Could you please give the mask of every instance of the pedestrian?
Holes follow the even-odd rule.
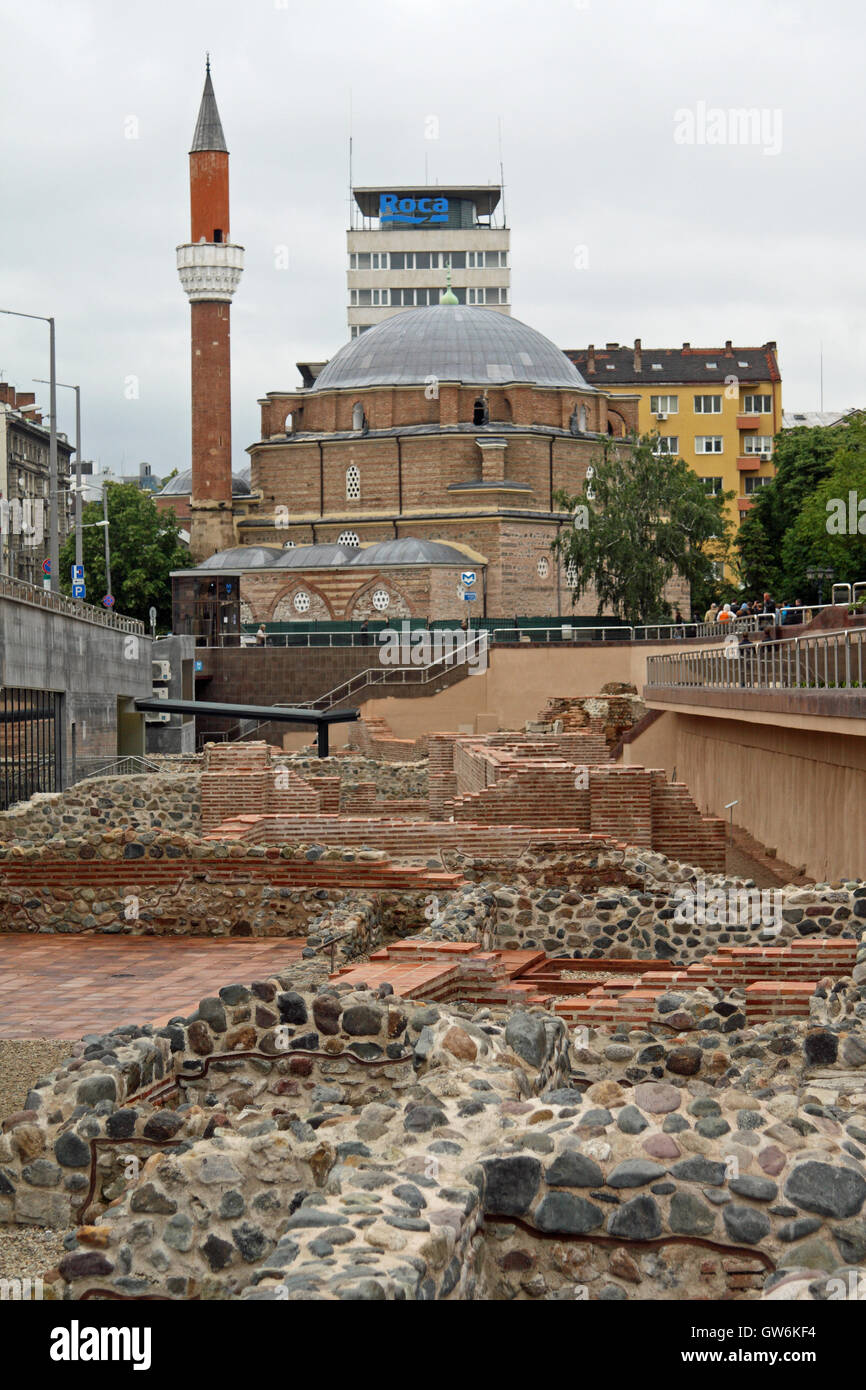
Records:
[[[265,646],[267,641],[267,633],[263,624],[260,625],[256,633],[255,641],[258,646]]]
[[[717,616],[717,622],[728,624],[732,621],[733,614],[732,616],[731,607],[729,603],[725,603],[722,609]]]
[[[718,605],[714,602],[712,602],[709,608],[705,613],[704,618],[704,622],[708,624],[713,624],[717,621]]]
[[[369,628],[369,621],[365,619],[362,623],[360,628],[361,640],[360,645],[368,645],[370,641]]]

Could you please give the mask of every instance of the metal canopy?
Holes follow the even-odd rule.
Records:
[[[357,721],[360,717],[358,709],[342,710],[315,711],[308,709],[278,706],[238,704],[176,699],[163,699],[148,697],[134,700],[135,709],[141,712],[174,713],[193,715],[206,715],[216,718],[252,719],[262,721],[277,721],[303,725],[314,725],[317,733],[318,757],[329,756],[328,725],[332,723]]]

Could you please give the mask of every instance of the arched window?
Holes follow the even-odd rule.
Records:
[[[347,467],[346,472],[346,496],[347,500],[360,500],[360,472],[357,466],[353,464]]]
[[[482,396],[477,398],[474,404],[473,420],[473,424],[477,426],[489,424],[489,413],[487,400]]]
[[[579,408],[579,428],[581,432],[585,432],[587,427],[587,413],[585,405],[581,404]]]
[[[565,577],[566,585],[570,588],[576,588],[578,581],[578,575],[576,566],[573,560],[569,560],[566,566]]]
[[[347,530],[340,533],[337,539],[337,545],[355,548],[359,548],[359,534],[351,530]]]
[[[353,405],[352,412],[352,430],[363,430],[365,423],[365,414],[363,404],[359,401]]]
[[[287,435],[293,432],[293,416],[291,412],[286,416],[284,428]]]

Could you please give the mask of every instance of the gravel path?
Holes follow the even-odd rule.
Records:
[[[72,1042],[49,1039],[0,1040],[0,1120],[22,1108],[28,1090],[37,1078],[54,1070],[72,1051]],[[63,1232],[34,1226],[0,1226],[0,1278],[35,1278],[55,1266],[63,1253]]]

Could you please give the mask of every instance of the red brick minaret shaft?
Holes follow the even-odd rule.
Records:
[[[190,155],[190,196],[191,226],[190,243],[177,247],[177,262],[181,283],[190,300],[191,325],[192,486],[191,491],[191,556],[197,561],[234,544],[232,513],[230,335],[230,303],[243,269],[243,248],[229,243],[229,157],[216,104],[208,63],[202,100]]]

